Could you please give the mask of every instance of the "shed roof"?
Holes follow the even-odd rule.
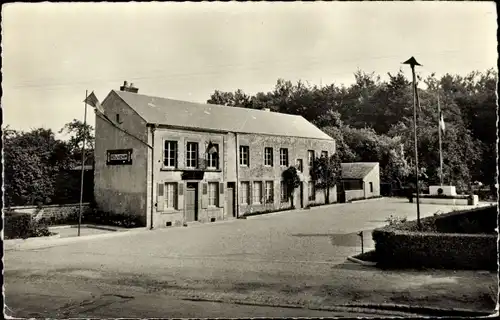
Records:
[[[353,163],[341,163],[342,175],[342,179],[362,179],[372,171],[378,164],[378,162],[357,162]]]
[[[119,97],[133,109],[147,122],[162,125],[169,125],[190,128],[197,128],[242,133],[256,133],[263,134],[332,140],[332,138],[301,116],[293,115],[261,110],[197,103],[150,96],[130,92],[113,90]]]

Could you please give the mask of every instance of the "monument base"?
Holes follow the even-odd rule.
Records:
[[[441,195],[451,196],[455,196],[457,195],[455,186],[429,186],[429,194],[432,195],[439,195],[438,189],[442,189],[443,193],[442,191]]]

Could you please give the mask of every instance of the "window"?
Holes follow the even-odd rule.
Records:
[[[264,159],[264,164],[267,166],[273,166],[273,148],[267,147],[265,148]]]
[[[344,188],[344,190],[361,190],[363,189],[362,180],[346,180],[343,182]]]
[[[309,201],[315,201],[316,191],[316,189],[313,181],[310,181],[308,184],[308,189]]]
[[[219,163],[219,148],[218,144],[212,144],[210,148],[207,152],[207,164],[208,168],[217,169],[218,169]]]
[[[280,151],[280,166],[288,166],[288,149],[284,148],[281,148]]]
[[[240,146],[240,165],[243,166],[249,166],[249,147],[247,146]]]
[[[253,203],[256,204],[261,204],[262,202],[262,182],[258,181],[260,182],[254,182],[253,185]]]
[[[303,172],[303,160],[301,159],[297,159],[297,169],[299,172]]]
[[[218,198],[219,193],[218,192],[218,186],[219,186],[218,182],[209,182],[208,185],[208,192],[209,206],[218,206],[219,199]]]
[[[325,157],[328,158],[328,152],[326,151],[322,151],[321,153],[321,157]]]
[[[288,202],[288,199],[287,186],[284,181],[281,181],[280,186],[282,187],[280,188],[281,194],[281,202]]]
[[[249,182],[241,182],[240,192],[241,194],[241,204],[247,205],[248,203],[249,205]]]
[[[308,163],[309,167],[312,167],[313,165],[314,160],[315,156],[315,152],[313,150],[309,150],[308,153]]]
[[[176,209],[177,207],[177,183],[166,183],[165,186],[165,208],[170,209]]]
[[[370,186],[370,192],[373,192],[373,182],[369,182]]]
[[[119,124],[121,124],[120,119],[120,114],[116,114],[116,122]]]
[[[198,143],[193,142],[189,142],[187,143],[186,154],[186,167],[191,168],[197,168],[198,162]]]
[[[173,168],[177,167],[177,141],[165,141],[164,146],[164,166]]]
[[[273,203],[274,201],[274,182],[272,181],[266,181],[265,184],[265,203]]]

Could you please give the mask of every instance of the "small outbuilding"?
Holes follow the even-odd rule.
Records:
[[[355,163],[342,163],[341,166],[342,172],[338,197],[339,201],[344,200],[344,202],[361,199],[366,199],[380,196],[380,171],[378,162],[357,162]]]

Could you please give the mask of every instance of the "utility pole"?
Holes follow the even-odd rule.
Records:
[[[402,64],[409,64],[411,68],[412,72],[413,88],[413,106],[414,116],[413,114],[414,122],[414,138],[415,160],[415,164],[416,186],[416,193],[417,215],[417,221],[418,229],[421,229],[420,215],[419,198],[419,179],[418,156],[417,133],[417,104],[419,105],[418,95],[417,88],[415,70],[415,66],[422,66],[416,60],[413,56]]]

